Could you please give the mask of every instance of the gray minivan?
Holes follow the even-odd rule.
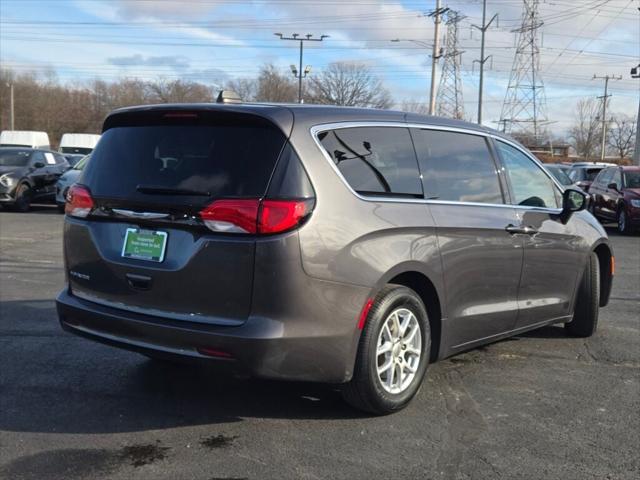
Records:
[[[569,334],[588,337],[596,331],[599,307],[607,305],[613,274],[612,250],[605,231],[586,209],[585,193],[571,188],[563,189],[524,147],[495,131],[469,123],[394,111],[303,105],[233,104],[139,106],[115,111],[105,120],[102,139],[67,199],[63,241],[68,284],[56,299],[61,326],[69,332],[156,358],[185,358],[229,364],[260,377],[341,384],[345,399],[358,408],[381,415],[402,409],[418,391],[429,363],[495,340],[554,323],[564,323]]]

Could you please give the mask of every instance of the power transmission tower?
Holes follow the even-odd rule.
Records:
[[[463,18],[457,11],[450,10],[447,13],[445,49],[443,54],[444,60],[440,82],[437,94],[437,115],[450,118],[462,119],[464,115],[464,111],[460,59],[463,52],[459,50],[458,25]]]
[[[623,76],[608,75],[602,76],[598,76],[594,75],[592,79],[601,79],[605,80],[604,92],[603,96],[597,97],[602,99],[602,120],[601,143],[601,153],[600,155],[601,161],[604,161],[605,156],[606,136],[607,126],[608,122],[606,117],[606,113],[608,98],[612,96],[611,94],[608,94],[608,86],[609,80],[621,80]]]
[[[539,73],[539,59],[538,32],[543,23],[538,15],[538,8],[539,0],[523,0],[523,10],[521,27],[511,31],[518,34],[518,41],[512,69],[499,123],[502,125],[502,130],[508,134],[515,130],[522,131],[532,131],[536,142],[540,143],[541,126],[547,123],[546,100],[543,83]]]

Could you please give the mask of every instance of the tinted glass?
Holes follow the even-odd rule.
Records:
[[[571,185],[573,182],[562,167],[559,167],[551,165],[545,165],[546,169],[563,185]]]
[[[611,179],[613,176],[613,170],[611,169],[605,169],[600,171],[600,172],[594,180],[594,184],[595,183],[599,186],[605,188],[609,184]]]
[[[358,127],[341,129],[319,133],[318,138],[331,157],[346,180],[355,191],[366,194],[395,194],[422,197],[422,190],[415,153],[408,129],[387,127]]]
[[[76,170],[83,170],[87,162],[90,157],[88,154],[87,156],[85,156],[78,162],[74,165],[73,169]]]
[[[509,178],[513,192],[515,204],[529,206],[555,208],[559,206],[558,199],[556,195],[556,188],[552,181],[542,168],[517,149],[505,143],[498,141],[496,144]]]
[[[74,154],[85,155],[89,154],[93,150],[92,148],[76,147],[61,147],[61,152],[67,154]]]
[[[18,167],[25,166],[28,164],[31,153],[28,151],[13,150],[9,151],[0,152],[0,166]]]
[[[502,204],[503,199],[495,164],[491,156],[485,139],[481,136],[441,131],[413,129],[412,131],[424,184],[425,194],[427,198],[451,201],[455,201]]]
[[[286,139],[279,130],[262,125],[238,124],[232,126],[195,124],[191,125],[127,125],[107,129],[84,170],[83,181],[91,190],[95,197],[122,199],[133,201],[179,204],[206,203],[209,197],[259,197],[263,195],[277,159]],[[182,195],[169,193],[178,190]],[[164,188],[164,194],[157,193]]]
[[[624,174],[624,180],[625,180],[624,184],[625,188],[640,189],[640,171],[625,171]]]
[[[616,168],[612,171],[614,172],[612,176],[611,181],[608,183],[616,183],[616,184],[618,188],[622,188],[622,176],[620,170]]]

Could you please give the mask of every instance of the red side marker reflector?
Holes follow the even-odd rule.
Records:
[[[225,358],[229,359],[234,358],[232,354],[228,352],[207,347],[202,347],[197,349],[198,352],[203,355],[220,358]]]
[[[369,312],[372,307],[374,302],[374,298],[369,298],[364,305],[360,315],[358,325],[358,329],[361,330],[363,329],[367,319]]]

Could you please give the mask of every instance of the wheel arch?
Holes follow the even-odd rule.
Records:
[[[397,273],[385,281],[385,284],[392,284],[401,285],[411,289],[416,292],[421,299],[427,311],[429,324],[431,332],[431,343],[430,362],[434,362],[439,358],[442,334],[442,308],[439,294],[434,284],[431,280],[425,273],[414,270],[409,270]]]
[[[600,293],[599,306],[603,307],[608,304],[613,280],[615,265],[615,261],[612,249],[606,242],[600,242],[591,250],[597,255],[600,271]]]

